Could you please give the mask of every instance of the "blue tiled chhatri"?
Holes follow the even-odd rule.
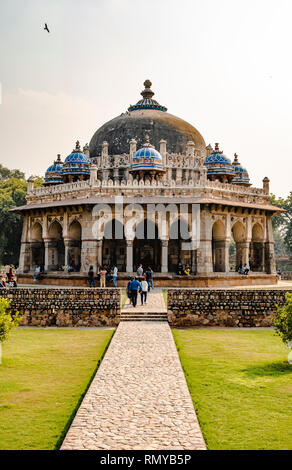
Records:
[[[235,172],[235,176],[231,182],[235,184],[250,185],[250,181],[249,176],[247,170],[243,167],[241,165],[238,160],[238,156],[235,152],[234,157],[235,157],[234,160],[233,165],[232,163]]]
[[[90,175],[90,158],[85,154],[81,152],[78,140],[76,143],[76,147],[69,156],[66,157],[62,170],[62,176],[69,175],[78,175],[76,174]]]
[[[58,157],[56,161],[48,168],[45,174],[45,183],[46,185],[51,184],[58,184],[63,182],[62,179],[62,170],[63,164],[61,161],[60,155],[58,155]]]
[[[235,176],[235,172],[232,164],[230,159],[226,156],[219,149],[219,145],[215,143],[215,149],[205,160],[204,164],[207,168],[207,175],[223,176],[225,175],[231,177]]]
[[[146,142],[145,146],[137,151],[134,155],[133,158],[132,170],[150,170],[148,171],[155,170],[163,170],[162,156],[156,149],[150,146],[149,142]]]

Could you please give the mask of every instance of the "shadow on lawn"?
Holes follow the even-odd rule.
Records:
[[[252,379],[255,378],[263,376],[275,376],[273,377],[281,376],[287,374],[291,374],[292,372],[292,366],[287,363],[283,362],[275,362],[271,363],[267,364],[247,367],[247,368],[242,370],[245,372],[247,377]]]

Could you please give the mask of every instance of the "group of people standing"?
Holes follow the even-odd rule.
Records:
[[[111,268],[107,266],[103,267],[99,267],[98,271],[97,272],[95,276],[95,274],[93,266],[90,266],[88,273],[89,288],[90,287],[95,287],[95,279],[99,281],[100,285],[100,287],[106,287],[106,283],[112,281],[114,287],[117,287],[118,268],[115,266]]]
[[[1,272],[0,283],[0,288],[13,287],[17,287],[17,278],[18,268],[13,268],[15,267],[11,264],[5,267],[5,272]]]
[[[137,270],[137,275],[132,280],[128,282],[127,289],[127,295],[134,308],[137,304],[138,293],[140,293],[141,305],[147,304],[147,298],[149,290],[154,288],[153,279],[153,271],[149,266],[145,272],[144,271],[142,265],[140,264]]]

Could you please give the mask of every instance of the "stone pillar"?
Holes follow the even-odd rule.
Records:
[[[192,251],[191,249],[191,269],[193,274],[196,274],[197,272],[197,249],[193,249]]]
[[[64,239],[65,255],[65,260],[64,262],[65,266],[68,266],[69,262],[69,255],[70,243],[70,239]]]
[[[81,272],[83,273],[87,273],[91,264],[94,268],[95,267],[97,263],[97,244],[98,240],[94,239],[83,239],[82,241],[81,256]]]
[[[267,214],[266,219],[266,240],[267,240],[265,244],[265,271],[269,274],[276,274],[275,252],[274,251],[274,241],[272,225],[272,216]]]
[[[44,259],[45,257],[44,267],[44,271],[48,271],[49,269],[49,245],[50,241],[48,240],[44,240],[45,254]]]
[[[108,142],[104,141],[102,144],[101,159],[101,166],[102,166],[106,165],[108,157]]]
[[[230,239],[226,239],[224,242],[224,263],[225,271],[227,274],[230,270],[229,255],[229,253]]]
[[[130,144],[130,166],[132,165],[133,161],[133,157],[136,151],[137,145],[137,143],[135,139],[131,139]]]
[[[97,182],[97,165],[93,164],[91,164],[90,169],[90,184],[93,185]]]
[[[133,240],[126,240],[126,247],[127,245],[126,252],[126,272],[131,273],[133,272]]]
[[[210,219],[210,215],[207,209],[203,209],[205,210],[201,210],[200,219],[200,239],[199,246],[197,252],[197,275],[207,275],[213,273],[212,252],[212,224]]]
[[[245,241],[243,242],[236,243],[236,253],[238,253],[240,254],[240,258],[238,255],[237,260],[237,264],[245,265],[246,264],[249,269],[249,263],[250,243],[250,241]]]
[[[28,242],[21,242],[20,254],[19,263],[19,272],[21,273],[28,272],[30,269],[30,243]]]
[[[165,167],[166,163],[166,147],[167,141],[162,139],[160,141],[160,153],[162,157],[163,167]]]
[[[161,272],[163,273],[167,273],[168,271],[168,240],[161,240]]]

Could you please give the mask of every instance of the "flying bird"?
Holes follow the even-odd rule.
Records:
[[[45,23],[45,25],[44,30],[45,30],[49,33],[50,32],[48,28],[47,23]]]

